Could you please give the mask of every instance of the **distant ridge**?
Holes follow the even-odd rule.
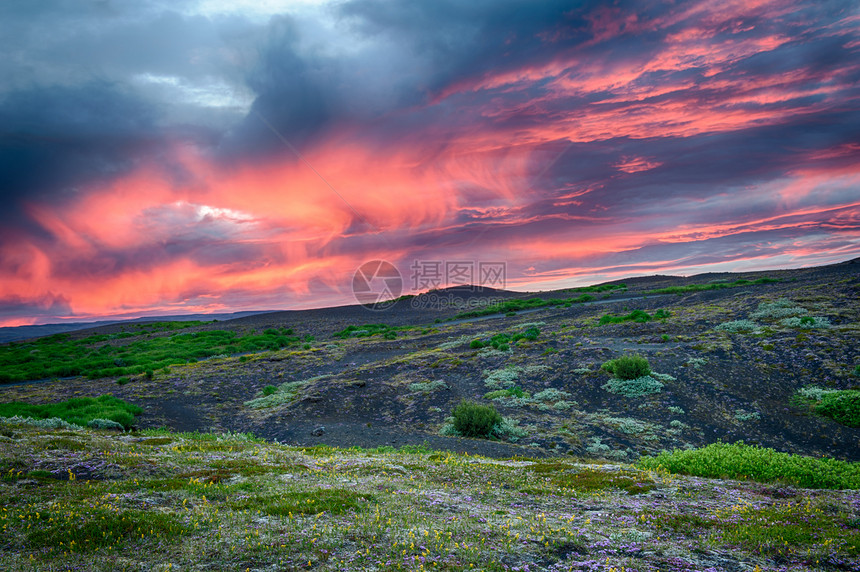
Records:
[[[78,322],[10,327],[0,327],[0,343],[5,343],[33,338],[46,336],[117,324],[127,324],[168,321],[211,321],[215,320],[222,321],[262,314],[271,312],[268,310],[261,311],[247,311],[231,313],[211,314],[196,314],[155,316],[121,320],[107,320],[88,322]]]
[[[154,316],[120,320],[106,320],[87,322],[74,322],[28,326],[0,327],[0,344],[50,335],[98,328],[112,325],[164,321],[225,321],[270,314],[273,318],[280,315],[301,314],[311,311],[341,316],[357,312],[361,315],[362,306],[357,303],[342,306],[297,310],[265,310],[215,314],[199,314]],[[598,284],[626,284],[629,288],[637,290],[687,284],[704,281],[728,281],[741,278],[750,279],[757,276],[778,275],[785,278],[835,270],[853,265],[860,265],[860,256],[849,260],[818,266],[732,272],[711,272],[687,276],[657,274],[636,276],[607,280]],[[430,301],[426,306],[417,307],[413,306],[413,310],[439,310],[438,299],[452,297],[467,301],[474,298],[513,298],[536,297],[546,298],[577,291],[580,287],[560,288],[555,290],[526,292],[509,290],[477,285],[457,285],[401,296],[401,299],[426,299]]]

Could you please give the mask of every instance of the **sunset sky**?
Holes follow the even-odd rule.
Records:
[[[150,315],[316,307],[353,303],[352,276],[363,262],[380,258],[398,266],[409,292],[414,261],[504,262],[508,288],[538,290],[588,284],[634,275],[756,270],[820,265],[860,257],[860,3],[850,0],[567,1],[494,0],[200,1],[49,0],[0,4],[0,326]]]

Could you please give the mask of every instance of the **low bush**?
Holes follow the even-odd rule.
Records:
[[[45,429],[64,429],[71,430],[82,429],[80,425],[71,424],[64,420],[56,417],[46,418],[36,418],[21,416],[16,416],[6,417],[0,416],[0,422],[12,424],[21,424],[28,425]]]
[[[656,456],[639,458],[638,467],[646,469],[664,469],[670,472],[710,478],[727,478],[748,479],[764,482],[781,482],[808,488],[847,489],[860,489],[860,463],[852,463],[829,458],[814,458],[778,452],[772,449],[746,445],[742,442],[731,444],[718,442],[700,449],[666,452]]]
[[[626,380],[614,378],[601,386],[601,388],[611,393],[633,398],[655,393],[660,393],[664,386],[662,382],[650,376],[645,376],[630,380]]]
[[[636,354],[637,355],[625,356],[605,362],[601,367],[615,377],[622,380],[632,380],[646,376],[651,373],[651,368],[646,358]]]
[[[666,320],[671,314],[667,311],[663,309],[659,309],[653,316],[642,310],[637,309],[626,315],[622,315],[616,316],[612,314],[607,314],[601,317],[599,324],[604,325],[612,323],[615,324],[627,322],[647,323],[652,320]]]
[[[99,429],[116,430],[123,430],[124,428],[122,425],[114,421],[106,419],[97,418],[92,420],[88,422],[87,426],[91,428]]]
[[[537,339],[540,335],[540,330],[536,327],[532,326],[525,329],[522,335],[523,339],[533,341]]]
[[[409,384],[410,391],[414,392],[429,393],[441,389],[449,389],[448,384],[442,380],[428,380],[424,381]]]
[[[860,390],[827,391],[822,395],[819,403],[813,407],[816,413],[823,416],[829,417],[842,424],[851,427],[860,427]]]
[[[502,439],[506,439],[512,442],[516,442],[521,438],[527,436],[528,432],[519,426],[518,421],[508,418],[502,418],[501,421],[495,424],[492,431],[492,436]]]
[[[761,419],[760,413],[756,411],[746,411],[742,409],[735,409],[735,419],[741,422],[753,421],[757,421]]]
[[[831,324],[828,318],[815,316],[802,316],[800,317],[792,317],[781,320],[780,325],[787,327],[801,329],[826,329],[831,327]]]
[[[452,410],[454,429],[463,436],[488,438],[492,435],[494,427],[502,422],[502,417],[494,407],[481,405],[470,401],[463,401]]]
[[[534,397],[537,401],[553,402],[570,399],[571,393],[553,388],[548,388],[537,393]]]
[[[510,366],[505,368],[496,370],[485,370],[483,374],[487,377],[484,382],[485,386],[489,389],[506,389],[513,386],[519,377],[520,369],[514,366]]]
[[[772,302],[763,302],[758,305],[757,310],[750,315],[750,319],[782,319],[795,316],[800,316],[809,313],[805,308],[798,306],[792,301],[788,299],[782,298]]]

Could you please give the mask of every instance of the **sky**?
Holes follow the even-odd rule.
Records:
[[[355,271],[368,261],[387,261],[401,273],[404,292],[459,283],[450,269],[472,268],[474,281],[519,290],[549,290],[639,275],[763,270],[831,264],[860,256],[860,4],[849,0],[593,1],[469,0],[234,1],[15,0],[0,2],[0,252],[0,326],[173,314],[318,307],[354,303]],[[504,269],[502,285],[479,277],[484,266]]]

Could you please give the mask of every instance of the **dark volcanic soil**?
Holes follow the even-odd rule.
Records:
[[[0,387],[0,400],[51,401],[77,395],[96,395],[109,392],[145,407],[140,427],[168,426],[175,429],[248,431],[287,443],[367,447],[426,443],[429,447],[495,456],[567,454],[624,461],[665,449],[704,445],[718,440],[757,443],[785,451],[860,461],[860,431],[814,415],[791,401],[799,388],[812,385],[827,389],[860,388],[854,369],[860,362],[860,264],[855,261],[821,268],[739,274],[711,274],[688,278],[657,276],[626,280],[627,289],[591,303],[524,312],[520,315],[450,321],[458,310],[440,306],[438,301],[471,296],[565,298],[579,295],[561,291],[526,295],[507,292],[470,293],[462,289],[439,292],[435,306],[419,307],[427,299],[405,300],[382,312],[373,312],[360,306],[263,314],[199,327],[248,332],[286,326],[315,339],[310,348],[217,358],[172,368],[119,387],[114,380],[74,380]],[[439,432],[453,407],[464,398],[490,403],[484,396],[500,376],[530,394],[530,399],[492,401],[504,416],[519,423],[525,434],[516,441],[497,442],[444,436]],[[606,360],[632,353],[645,355],[664,385],[662,392],[638,397],[617,396],[601,387],[611,378],[599,368]],[[755,332],[729,333],[714,329],[722,323],[749,318],[761,303],[784,298],[831,323],[829,328],[805,330],[784,326],[778,319],[760,318]],[[677,295],[645,295],[656,287],[774,277],[780,282]],[[541,331],[536,341],[521,341],[506,352],[470,349],[469,341],[522,331],[531,323]],[[390,340],[377,336],[342,340],[331,335],[347,326],[370,323],[409,327]],[[671,312],[665,321],[599,325],[599,318],[608,313],[625,314],[635,309]],[[292,396],[273,406],[258,408],[245,403],[261,396],[262,388],[307,380]]]

